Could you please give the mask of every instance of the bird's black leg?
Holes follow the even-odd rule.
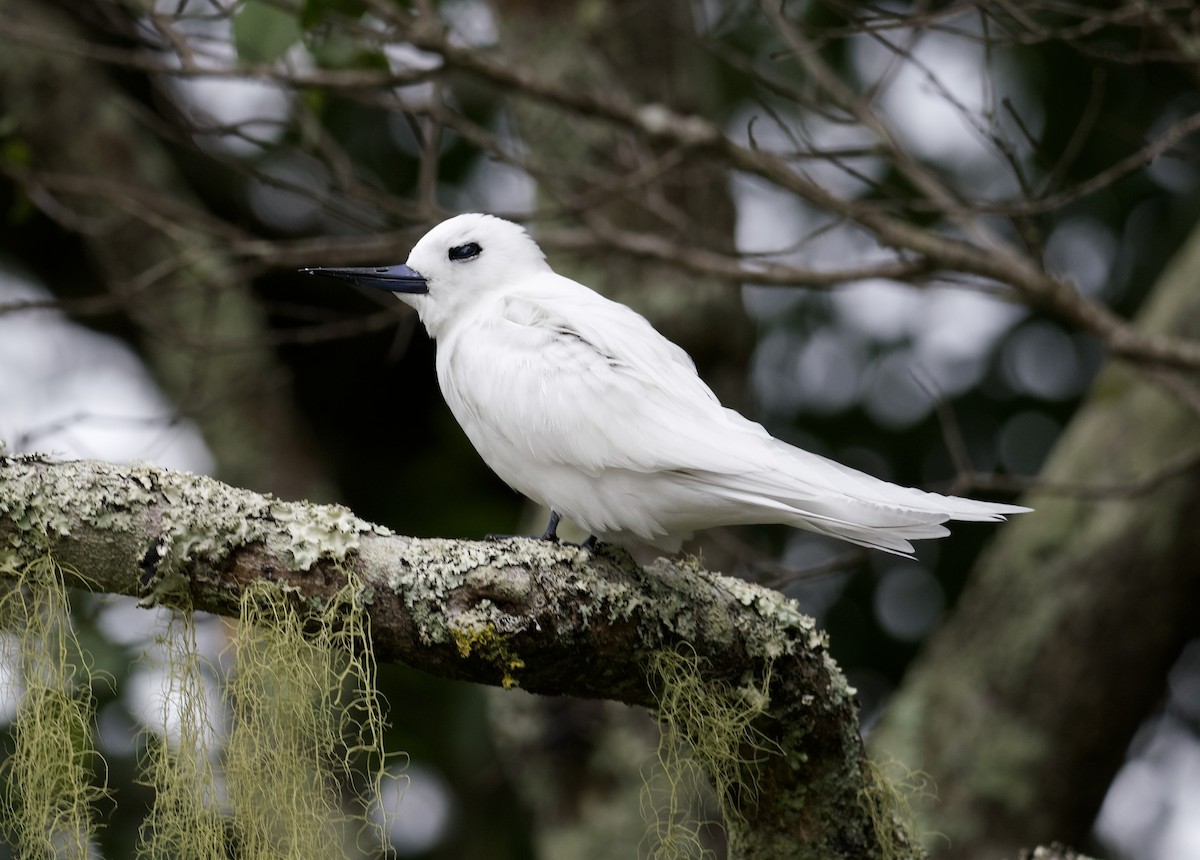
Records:
[[[560,520],[560,515],[552,509],[549,522],[544,532],[541,536],[542,540],[554,542],[558,542],[557,530]]]
[[[590,551],[596,551],[599,540],[597,535],[593,534],[580,544],[580,548]]]
[[[550,520],[544,532],[540,537],[541,540],[558,543],[559,539],[557,535],[557,530],[561,517],[557,512],[552,509]],[[524,535],[500,534],[490,533],[485,536],[487,540],[498,540],[527,537]]]

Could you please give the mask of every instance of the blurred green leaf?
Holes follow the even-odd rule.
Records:
[[[301,96],[303,103],[310,113],[317,117],[321,117],[328,101],[328,95],[327,91],[316,88],[307,88],[301,91]]]
[[[367,5],[365,0],[304,0],[301,10],[300,19],[301,26],[307,30],[322,22],[328,15],[335,13],[350,18],[357,18],[366,12]]]
[[[389,66],[387,58],[381,51],[371,50],[362,50],[356,55],[354,65],[358,68],[387,70]]]
[[[247,0],[233,17],[233,40],[239,58],[248,63],[266,63],[277,59],[301,38],[302,33],[299,19],[294,14],[259,0]]]
[[[359,43],[345,39],[334,38],[325,40],[314,40],[309,43],[310,52],[314,60],[320,68],[329,69],[364,68],[388,68],[387,59],[381,51],[366,49]]]
[[[32,161],[32,150],[29,144],[23,140],[12,140],[5,142],[0,151],[0,160],[6,165],[13,167],[29,167]]]
[[[15,195],[11,205],[6,214],[6,221],[9,226],[15,226],[27,223],[32,219],[37,210],[29,196],[23,192]]]

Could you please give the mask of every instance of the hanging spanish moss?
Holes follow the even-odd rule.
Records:
[[[15,721],[12,726],[13,751],[4,762],[3,818],[6,835],[18,858],[86,858],[96,825],[92,806],[106,794],[104,764],[93,748],[94,697],[91,688],[94,679],[89,660],[80,647],[71,618],[69,597],[60,567],[48,553],[24,563],[15,555],[0,555],[0,569],[8,583],[0,595],[0,617],[10,637],[11,684],[3,694],[18,697]]]
[[[376,671],[363,589],[352,581],[313,615],[298,610],[295,598],[280,586],[257,582],[242,595],[240,618],[233,644],[238,666],[225,691],[234,718],[225,753],[224,775],[232,816],[232,831],[239,858],[348,856],[361,838],[382,844],[385,835],[367,813],[370,797],[378,795],[384,772],[382,703],[375,684]],[[361,778],[364,763],[369,776]]]
[[[766,712],[769,701],[770,670],[768,666],[760,685],[737,687],[704,678],[704,661],[694,653],[666,649],[655,654],[650,668],[659,700],[655,715],[661,725],[656,767],[647,779],[643,795],[643,813],[651,822],[649,857],[653,860],[713,856],[704,846],[702,832],[708,823],[704,800],[712,798],[723,822],[738,814],[738,806],[753,802],[758,792],[753,777],[755,764],[776,749],[754,726],[754,721]]]
[[[194,614],[179,611],[173,615],[163,636],[157,642],[156,658],[165,662],[165,685],[161,700],[162,731],[146,734],[146,745],[141,764],[143,781],[155,790],[154,805],[140,827],[138,857],[162,860],[207,860],[226,856],[227,830],[214,765],[216,731],[209,710],[209,690],[216,680],[205,672],[212,669],[202,658],[197,647]]]

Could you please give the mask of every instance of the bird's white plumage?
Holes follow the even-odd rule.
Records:
[[[943,536],[947,520],[998,520],[1027,508],[938,495],[891,484],[774,439],[761,426],[721,406],[684,351],[663,337],[638,313],[552,271],[535,242],[517,225],[489,215],[466,214],[442,222],[415,245],[406,264],[427,280],[427,294],[396,294],[414,306],[437,345],[437,377],[449,407],[484,460],[510,486],[607,540],[637,538],[671,550],[697,529],[727,524],[783,523],[903,555],[912,554],[911,540]],[[475,243],[480,252],[466,259],[451,259],[450,250]]]

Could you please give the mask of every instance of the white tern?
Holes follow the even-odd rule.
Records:
[[[436,369],[441,391],[451,411],[485,462],[512,488],[552,510],[544,538],[555,540],[559,517],[568,517],[590,532],[589,547],[598,539],[627,543],[637,539],[672,552],[697,529],[734,524],[781,523],[909,557],[914,552],[910,540],[945,536],[947,520],[998,521],[1028,508],[929,493],[889,483],[773,438],[762,426],[721,405],[683,350],[657,332],[643,316],[552,270],[540,248],[521,226],[491,215],[463,214],[440,223],[415,244],[406,264],[387,267],[306,269],[302,271],[387,290],[414,308],[437,346]]]

